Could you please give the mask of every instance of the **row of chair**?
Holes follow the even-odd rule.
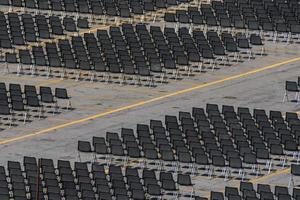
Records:
[[[99,76],[107,82],[112,81],[112,76],[117,76],[120,83],[124,83],[128,79],[133,81],[137,78],[137,84],[141,84],[141,79],[145,76],[148,85],[153,85],[156,75],[159,79],[157,81],[164,83],[168,73],[172,74],[169,78],[178,78],[179,71],[183,70],[188,75],[194,71],[202,72],[203,67],[211,67],[213,71],[217,65],[228,65],[232,61],[238,62],[244,58],[242,56],[245,52],[248,60],[254,58],[256,53],[264,54],[263,44],[260,36],[253,34],[249,38],[244,35],[233,35],[229,33],[222,33],[220,36],[217,32],[211,31],[205,33],[201,31],[195,31],[190,35],[188,28],[181,28],[178,32],[173,28],[165,28],[163,31],[160,27],[152,26],[149,28],[144,24],[139,24],[135,26],[128,24],[123,24],[122,28],[116,27],[111,27],[109,31],[98,30],[97,37],[91,33],[86,33],[83,37],[79,36],[75,36],[70,40],[59,40],[58,44],[52,43],[46,43],[46,47],[40,46],[35,46],[30,50],[20,50],[18,54],[6,53],[5,60],[6,63],[20,63],[18,70],[18,74],[22,72],[23,65],[31,65],[32,74],[35,74],[39,66],[47,68],[47,76],[51,76],[51,69],[54,67],[62,67],[61,76],[62,78],[68,75],[68,72],[75,72],[78,81],[83,73],[88,73],[90,81],[92,81]],[[254,47],[259,47],[260,51],[255,53]]]
[[[41,86],[38,93],[36,87],[32,85],[25,85],[23,90],[20,84],[9,84],[8,90],[5,83],[1,82],[0,85],[0,114],[2,123],[6,120],[10,127],[15,124],[13,123],[19,119],[17,117],[19,113],[23,116],[22,120],[24,124],[28,121],[30,116],[34,114],[34,112],[38,112],[38,118],[45,117],[44,114],[48,105],[52,105],[51,106],[53,110],[52,113],[54,114],[58,112],[59,105],[58,104],[58,99],[68,101],[66,108],[67,109],[71,108],[71,101],[66,89],[62,88],[55,88],[55,95],[50,87]],[[63,106],[60,107],[64,108]]]
[[[7,167],[0,166],[0,196],[1,200],[17,199],[28,200],[38,199],[59,200],[63,199],[70,200],[91,200],[134,199],[138,200],[151,199],[166,199],[170,198],[174,199],[217,200],[240,200],[244,199],[251,200],[295,200],[300,198],[300,189],[292,187],[292,193],[289,188],[285,186],[262,184],[253,185],[253,183],[241,181],[239,187],[226,186],[224,192],[215,191],[211,191],[209,199],[197,195],[198,191],[193,190],[193,184],[190,175],[184,174],[173,174],[169,172],[135,168],[128,166],[124,168],[116,165],[109,165],[98,163],[89,164],[81,162],[75,162],[73,166],[70,161],[64,160],[58,160],[56,166],[52,159],[29,157],[24,156],[22,163],[15,161],[7,161]]]
[[[250,182],[240,182],[240,184],[239,188],[237,187],[232,187],[226,186],[224,192],[218,192],[212,191],[210,197],[211,200],[222,200],[226,199],[231,200],[240,200],[244,199],[249,200],[259,200],[257,199],[264,200],[286,200],[299,199],[300,195],[300,189],[298,188],[293,188],[292,193],[290,191],[288,187],[284,186],[280,186],[278,185],[272,186],[268,184],[257,184],[256,188],[251,182]]]
[[[61,20],[58,16],[51,16],[48,18],[43,15],[38,15],[34,16],[30,14],[20,14],[11,12],[6,15],[4,13],[0,13],[0,27],[1,25],[0,34],[0,48],[13,48],[13,45],[25,45],[29,42],[36,42],[41,39],[49,39],[56,35],[63,35],[67,32],[77,32],[78,28],[85,29],[89,28],[89,23],[87,19],[83,18],[78,18],[76,22],[73,18],[65,17]]]
[[[138,200],[151,199],[177,198],[198,199],[195,195],[192,181],[190,176],[186,174],[173,174],[169,172],[159,172],[148,169],[141,169],[129,167],[123,168],[119,166],[94,163],[90,164],[79,162],[75,162],[73,166],[70,161],[64,160],[58,160],[55,166],[53,159],[37,159],[33,157],[24,157],[23,163],[8,160],[7,167],[0,167],[0,196],[1,200],[18,199],[31,200],[38,199],[59,200],[63,199],[68,200],[91,200],[134,199]]]
[[[165,13],[164,20],[167,22],[188,24],[192,24],[196,26],[206,26],[206,28],[215,28],[223,30],[229,30],[233,29],[238,30],[246,30],[252,32],[258,32],[262,31],[268,33],[272,33],[275,41],[278,39],[278,35],[282,34],[286,35],[287,42],[288,41],[295,36],[299,40],[300,30],[300,8],[297,1],[293,1],[276,3],[271,1],[256,1],[252,0],[242,1],[236,0],[238,1],[212,1],[211,4],[201,4],[199,9],[196,7],[190,7],[186,10],[178,10],[174,13],[169,12]],[[286,33],[290,33],[288,37]]]
[[[130,17],[133,15],[140,15],[144,13],[166,8],[171,6],[175,6],[181,3],[189,2],[189,0],[136,0],[132,1],[126,0],[122,1],[112,0],[90,0],[86,1],[82,0],[62,0],[64,1],[46,0],[39,1],[33,0],[1,0],[0,3],[2,5],[14,7],[22,7],[30,9],[61,11],[83,14],[103,15],[114,16],[118,16],[126,18]]]
[[[106,138],[102,137],[94,137],[92,143],[88,141],[78,141],[79,157],[83,153],[88,153],[87,160],[104,160],[107,162],[120,162],[124,165],[131,161],[138,161],[137,166],[147,167],[151,167],[176,171],[184,170],[194,174],[222,177],[226,180],[230,178],[244,179],[250,176],[257,176],[276,169],[277,165],[284,167],[290,162],[299,162],[299,119],[296,113],[286,113],[285,119],[280,111],[270,111],[269,117],[263,109],[254,109],[251,115],[249,108],[239,107],[236,112],[233,106],[222,106],[221,112],[216,104],[207,104],[206,110],[201,108],[193,108],[193,113],[185,112],[180,112],[179,117],[166,115],[165,120],[165,127],[162,121],[158,120],[151,120],[150,125],[142,124],[137,125],[136,132],[132,129],[122,128],[120,137],[118,133],[107,133]]]

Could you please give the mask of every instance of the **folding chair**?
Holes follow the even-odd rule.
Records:
[[[67,105],[66,109],[69,110],[67,109],[72,108],[71,99],[70,101],[71,97],[70,98],[67,92],[67,89],[63,88],[55,88],[55,96],[58,100],[59,99],[67,100]]]
[[[296,176],[300,176],[300,165],[294,164],[291,165],[291,170],[289,182],[288,186],[290,189],[290,186],[294,187],[295,186],[295,182],[294,177]]]
[[[211,191],[210,195],[210,199],[213,200],[224,200],[224,194],[221,192],[217,192]]]
[[[248,59],[249,61],[252,57],[252,54],[251,47],[250,47],[248,39],[244,38],[239,38],[237,42],[238,42],[238,47],[241,49],[245,49],[247,54],[248,54]]]
[[[92,153],[92,150],[90,142],[86,141],[80,141],[79,139],[78,144],[78,157],[80,162],[82,162],[82,161],[81,157],[80,152],[85,153]]]
[[[40,89],[41,102],[47,104],[52,104],[54,106],[53,111],[53,116],[56,112],[57,114],[58,105],[56,100],[55,100],[50,87],[41,86]]]
[[[226,173],[225,176],[225,180],[227,180],[229,176],[230,177],[232,173],[232,169],[237,169],[238,171],[238,177],[243,181],[245,176],[245,172],[242,165],[242,160],[238,157],[239,158],[231,157],[229,160],[229,167],[225,173]]]
[[[238,188],[232,187],[230,187],[226,186],[225,189],[225,197],[229,198],[227,199],[232,199],[232,196],[239,196],[239,193]]]
[[[290,197],[289,192],[289,188],[284,186],[275,186],[275,193],[274,191],[275,197],[276,195],[278,199],[283,200],[286,198],[287,200],[292,198]]]
[[[0,115],[7,116],[7,119],[6,117],[2,117],[1,120],[2,122],[5,118],[9,123],[9,129],[13,124],[14,119],[13,114],[7,103],[7,105],[0,105]]]
[[[192,183],[191,178],[189,175],[185,174],[178,174],[177,177],[177,184],[179,185],[179,189],[180,191],[182,190],[185,192],[181,192],[181,196],[182,195],[185,197],[189,197],[191,198],[195,196],[194,188]],[[185,187],[183,188],[180,187]]]
[[[285,100],[289,101],[288,95],[290,92],[295,93],[295,100],[298,104],[299,100],[299,90],[297,82],[291,81],[286,81],[285,86],[285,93],[284,95],[283,102],[285,102]]]
[[[106,67],[107,69],[106,65],[102,59],[103,58],[98,58],[100,59],[94,59],[93,63],[92,64],[94,68],[94,73],[92,73],[91,81],[92,83],[96,76],[97,78],[99,73],[100,76],[101,74],[102,76],[102,80],[105,80],[107,76],[108,78],[108,73]]]
[[[11,109],[13,113],[11,114],[13,115],[17,114],[14,112],[22,112],[23,118],[23,124],[25,124],[28,118],[28,111],[25,107],[24,103],[23,102],[23,98],[22,101],[16,100],[12,100],[11,105],[12,105]]]
[[[170,70],[175,80],[177,80],[179,75],[179,71],[177,67],[176,68],[176,64],[174,60],[175,59],[164,59],[163,66],[164,64],[164,69],[166,72],[167,74],[169,70]]]
[[[208,175],[209,173],[209,178],[212,178],[215,174],[216,168],[221,168],[221,175],[227,176],[226,175],[226,165],[225,160],[223,156],[219,156],[215,155],[216,156],[212,156],[212,164],[209,170]]]
[[[260,36],[255,34],[251,34],[250,37],[250,44],[254,46],[261,46],[260,56],[261,54],[261,56],[264,55],[265,51],[264,45]]]
[[[18,63],[17,54],[15,53],[10,53],[6,52],[5,55],[6,68],[6,72],[9,73],[9,64],[14,64]]]
[[[135,79],[137,79],[135,68],[132,66],[125,66],[123,67],[122,78],[122,82],[121,80],[120,84],[124,84],[127,83],[126,80],[132,80],[130,81],[134,84],[136,84],[135,81]]]
[[[290,26],[290,32],[288,38],[288,42],[289,42],[294,39],[297,39],[298,43],[300,39],[300,25],[298,24],[294,24]],[[293,37],[294,36],[296,37]]]
[[[154,80],[153,76],[150,72],[149,68],[143,67],[139,67],[138,70],[138,84],[141,85],[142,83],[142,78],[145,77],[148,85],[150,87],[154,86]]]

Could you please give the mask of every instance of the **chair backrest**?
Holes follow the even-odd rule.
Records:
[[[226,186],[225,189],[225,195],[228,199],[229,197],[230,196],[235,195],[239,195],[239,193],[238,188],[232,187],[230,187]]]
[[[90,142],[86,141],[78,141],[78,151],[83,152],[92,152],[92,150]]]
[[[224,196],[222,192],[217,192],[211,191],[210,199],[213,200],[224,200]]]
[[[9,90],[12,91],[21,91],[21,85],[19,84],[9,84]]]
[[[177,184],[187,186],[191,186],[192,184],[191,177],[189,175],[185,174],[178,174],[177,179]]]
[[[300,165],[294,164],[292,164],[291,167],[291,174],[296,176],[300,176]]]
[[[3,115],[10,115],[11,114],[10,109],[8,105],[0,105],[0,114]]]
[[[67,89],[63,88],[55,88],[55,97],[61,99],[69,99],[68,92],[67,94]]]
[[[42,86],[40,88],[40,92],[41,96],[43,94],[51,94],[52,96],[52,91],[50,87]]]
[[[240,191],[242,191],[242,192],[246,190],[254,190],[253,184],[250,182],[245,182],[241,181],[240,184]]]
[[[294,81],[286,81],[286,85],[285,89],[288,91],[294,92],[298,92],[299,91],[298,87],[298,83]]]
[[[25,85],[24,87],[24,91],[26,95],[27,93],[30,94],[28,93],[33,94],[37,94],[37,91],[35,86],[33,85]]]

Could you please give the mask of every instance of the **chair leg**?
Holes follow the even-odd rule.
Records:
[[[39,116],[38,114],[40,120],[41,117],[42,111],[42,106],[40,106],[39,109]]]
[[[179,76],[179,70],[177,69],[175,69],[175,80],[177,80]]]
[[[148,77],[148,81],[146,82],[148,82],[148,86],[151,87],[152,85],[152,77]]]
[[[190,66],[186,66],[187,76],[189,77],[191,73],[191,67]]]
[[[53,115],[55,115],[55,113],[58,113],[58,105],[56,101],[54,104]]]
[[[284,103],[286,99],[288,102],[288,92],[286,90],[283,98],[283,101],[282,102]]]
[[[297,159],[296,163],[299,164],[300,154],[300,152],[297,152]]]
[[[51,68],[49,66],[47,69],[47,78],[48,80],[51,75]]]
[[[285,154],[281,159],[282,161],[282,168],[284,168],[286,163],[286,160],[287,158]]]
[[[291,174],[289,179],[288,188],[292,187],[291,186],[291,184],[293,188],[294,186],[294,182],[293,175]]]
[[[268,170],[268,174],[270,174],[272,166],[272,158],[269,162]]]
[[[260,166],[258,164],[256,167],[256,171],[255,172],[256,176],[254,177],[258,177],[258,176],[260,173]]]
[[[37,69],[35,65],[32,65],[31,68],[31,76],[35,76],[36,74]]]
[[[96,73],[92,72],[91,71],[90,82],[94,82],[95,74]]]
[[[81,77],[81,72],[79,71],[76,76],[76,81],[80,81],[79,80]]]
[[[9,74],[10,73],[9,68],[9,66],[7,62],[6,65],[6,69],[4,73],[8,73]]]
[[[70,110],[68,109],[72,108],[72,104],[70,100],[68,100],[67,106],[67,110]]]
[[[107,76],[106,83],[108,84],[109,83],[111,79],[111,75],[109,73]]]
[[[21,73],[23,73],[23,65],[22,64],[18,64],[17,72],[17,76],[20,76]]]
[[[224,181],[227,181],[229,178],[231,174],[231,169],[227,169],[226,167],[222,169],[222,175],[224,172]]]
[[[265,52],[265,48],[263,46],[261,49],[261,56],[263,56]]]
[[[251,50],[249,48],[249,56],[248,60],[252,60],[251,59],[253,56],[253,54]]]
[[[80,152],[78,150],[78,158],[80,162],[82,162]]]
[[[211,60],[210,63],[211,61],[212,71],[214,71],[214,69],[216,66],[215,60]]]
[[[245,173],[244,169],[241,169],[241,171],[242,175],[241,173],[242,178],[241,176],[242,181],[244,181],[244,177],[246,176],[246,171]]]
[[[161,79],[160,77],[161,81],[160,79],[161,84],[163,84],[165,77],[165,73],[161,73]]]
[[[27,119],[27,115],[28,115],[26,110],[23,114],[23,124],[26,124]]]
[[[209,168],[208,175],[210,179],[213,177],[214,173],[214,168],[212,166]]]
[[[126,78],[125,74],[120,74],[119,78],[120,82],[120,85],[124,85],[126,82]]]
[[[141,86],[142,85],[141,81],[141,77],[139,76],[135,77],[137,78],[137,86]]]
[[[14,122],[14,114],[16,114],[12,112],[9,118],[9,128],[11,128]]]
[[[202,71],[202,62],[198,62],[198,69],[201,74]]]

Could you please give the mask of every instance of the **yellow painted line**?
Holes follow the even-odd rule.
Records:
[[[266,52],[275,53],[287,53],[300,54],[299,51],[295,51],[286,49],[266,49]]]
[[[276,170],[276,171],[264,176],[252,179],[248,182],[250,182],[254,184],[256,184],[271,178],[282,174],[288,173],[290,172],[290,168],[283,168],[285,169]]]
[[[94,115],[84,118],[66,123],[45,129],[32,133],[24,135],[14,137],[0,141],[0,145],[6,144],[37,136],[53,131],[74,125],[86,122],[94,119],[103,117],[112,114],[128,110],[148,104],[160,101],[168,98],[187,93],[204,88],[211,86],[217,85],[225,82],[234,80],[238,79],[262,72],[267,70],[272,69],[291,63],[295,62],[300,61],[300,57],[295,58],[284,61],[257,69],[251,70],[247,72],[231,76],[218,80],[207,83],[202,84],[189,88],[170,93],[165,95],[154,98],[148,100],[142,101],[129,105],[110,110],[105,112]]]
[[[51,79],[53,80],[48,80],[39,82],[38,85],[35,85],[39,87],[40,86],[48,86],[50,84],[54,84],[59,83],[63,81],[62,79]]]

